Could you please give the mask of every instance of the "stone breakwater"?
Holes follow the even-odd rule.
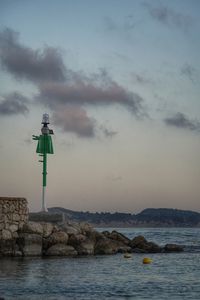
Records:
[[[109,232],[107,231],[101,232],[96,231],[92,226],[86,223],[61,222],[60,224],[55,224],[48,222],[32,222],[28,221],[28,211],[27,200],[23,198],[6,198],[0,197],[0,256],[20,256],[69,256],[88,255],[111,254],[132,252],[139,253],[175,252],[183,251],[182,247],[175,244],[168,244],[162,247],[152,242],[147,241],[143,236],[137,236],[131,240],[122,234],[116,231]]]
[[[161,247],[154,243],[148,241],[142,236],[138,236],[133,239],[129,239],[122,234],[116,231],[109,232],[107,231],[101,233],[96,231],[88,223],[67,223],[59,225],[55,225],[51,223],[47,223],[43,222],[39,223],[35,222],[27,222],[17,233],[17,237],[0,241],[0,256],[67,256],[90,255],[97,255],[123,253],[148,253],[171,252],[176,252],[183,251],[182,247],[175,244],[169,244]]]
[[[28,220],[28,204],[26,199],[24,198],[16,198],[4,197],[0,197],[0,240],[9,240],[18,237],[18,232]]]

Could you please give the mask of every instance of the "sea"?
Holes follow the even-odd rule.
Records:
[[[200,299],[200,228],[105,228],[110,231],[115,229],[130,238],[133,238],[138,235],[143,235],[148,241],[152,241],[162,245],[169,243],[176,243],[184,246],[185,251],[180,253],[139,254],[133,253],[131,258],[124,258],[123,254],[81,257],[75,258],[60,257],[44,258],[0,258],[0,299],[11,300],[11,299],[20,300],[53,300],[76,299],[83,300],[102,299],[152,299],[161,300],[191,299],[196,300]],[[142,262],[144,257],[148,257],[152,259],[152,263],[144,265]],[[106,229],[102,229],[98,228],[99,232]]]

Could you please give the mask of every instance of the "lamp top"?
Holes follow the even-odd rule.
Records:
[[[49,124],[50,123],[49,120],[49,116],[46,112],[45,114],[44,112],[42,120],[42,124]]]

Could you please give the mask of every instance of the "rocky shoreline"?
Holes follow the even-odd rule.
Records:
[[[45,222],[31,222],[29,221],[19,228],[12,237],[8,236],[1,237],[0,242],[0,257],[10,256],[15,257],[40,256],[42,257],[55,256],[71,256],[73,257],[87,255],[104,255],[122,253],[158,253],[179,252],[183,251],[183,247],[175,244],[167,244],[163,247],[160,246],[153,242],[147,240],[142,236],[137,236],[131,239],[116,231],[108,232],[110,231],[99,232],[94,229],[89,223],[77,223],[67,222],[57,225]]]

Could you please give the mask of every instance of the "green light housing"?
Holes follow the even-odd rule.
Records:
[[[36,153],[42,154],[46,153],[47,154],[54,154],[53,147],[52,139],[50,135],[40,135],[38,141],[37,147],[36,149]]]

